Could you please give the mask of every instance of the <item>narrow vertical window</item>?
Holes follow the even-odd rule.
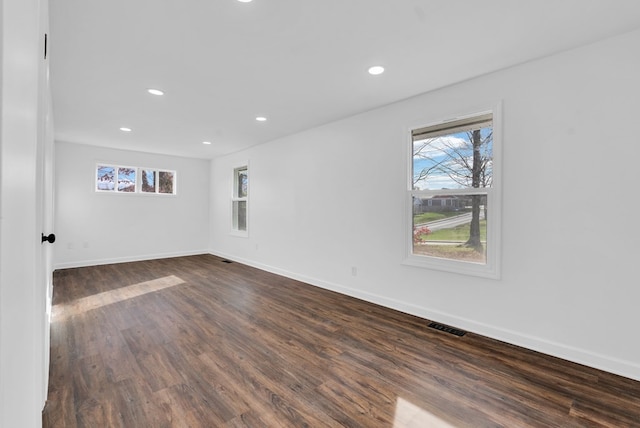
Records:
[[[156,183],[157,183],[156,177],[157,175],[157,171],[152,169],[141,169],[140,175],[142,184],[141,185],[141,191],[144,193],[156,193],[157,189]]]
[[[171,171],[162,171],[161,169],[158,173],[158,193],[163,194],[175,194],[175,172]]]
[[[499,194],[496,190],[496,134],[494,130],[494,112],[489,112],[412,130],[411,135],[410,213],[409,264],[492,277],[498,277],[497,266],[499,235],[498,215],[494,215],[494,210],[499,213]]]
[[[246,165],[238,168],[234,169],[232,208],[232,229],[235,231],[244,232],[248,232],[248,198],[249,192],[248,169]]]

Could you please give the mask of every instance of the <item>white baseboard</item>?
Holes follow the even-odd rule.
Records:
[[[419,306],[359,290],[267,265],[214,250],[209,250],[210,254],[257,268],[266,271],[349,296],[423,318],[441,323],[528,349],[622,376],[635,380],[640,381],[640,364],[592,352],[510,330],[449,314],[433,309]]]
[[[178,257],[189,256],[203,254],[210,254],[210,250],[197,250],[193,251],[189,251],[165,253],[150,254],[134,256],[112,258],[91,260],[74,261],[54,264],[53,269],[56,270],[72,268],[92,266],[123,263],[159,259]]]

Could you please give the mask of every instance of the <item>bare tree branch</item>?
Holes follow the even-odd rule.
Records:
[[[429,178],[436,175],[445,175],[458,186],[465,188],[481,188],[490,187],[493,182],[493,163],[492,150],[493,132],[489,127],[489,132],[484,136],[481,129],[476,129],[465,132],[466,139],[441,138],[425,139],[423,143],[413,148],[413,160],[422,159],[432,162],[413,177],[413,186],[422,181],[428,182]],[[480,213],[481,205],[486,203],[486,198],[480,195],[471,195],[472,218],[470,226],[470,236],[465,245],[481,251],[483,246],[480,240]]]

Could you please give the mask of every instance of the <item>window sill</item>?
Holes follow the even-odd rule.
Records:
[[[428,257],[422,256],[410,255],[402,261],[403,265],[455,273],[472,276],[482,277],[492,279],[500,279],[500,274],[499,270],[495,264],[490,264],[467,262],[463,262],[454,260],[442,259],[434,257]]]
[[[235,230],[231,230],[230,233],[231,236],[233,236],[247,238],[249,237],[248,231]]]

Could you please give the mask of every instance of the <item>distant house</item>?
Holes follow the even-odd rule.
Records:
[[[458,210],[462,209],[469,204],[468,197],[463,197],[447,195],[438,195],[431,198],[419,199],[418,197],[414,202],[416,206],[414,211],[423,213],[428,212],[459,211]]]

